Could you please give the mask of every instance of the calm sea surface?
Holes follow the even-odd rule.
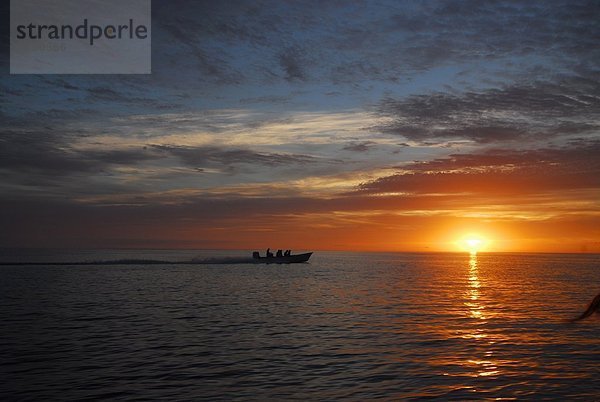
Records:
[[[600,320],[597,316],[575,323],[566,321],[578,315],[600,290],[600,255],[488,254],[363,254],[318,252],[308,264],[276,265],[229,264],[170,265],[0,266],[0,400],[168,399],[173,400],[384,400],[417,399],[463,400],[467,399],[600,400]],[[189,259],[201,253],[186,251],[141,251],[56,253],[30,252],[25,256],[4,250],[2,260],[72,261],[129,258]],[[202,252],[204,256],[225,256],[226,252]]]

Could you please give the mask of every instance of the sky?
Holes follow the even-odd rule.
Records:
[[[483,240],[486,251],[600,252],[600,3],[596,1],[203,1],[153,0],[152,5],[152,75],[9,75],[9,2],[2,1],[0,69],[0,247],[99,248],[283,249],[425,251],[459,251],[461,240],[473,235]]]

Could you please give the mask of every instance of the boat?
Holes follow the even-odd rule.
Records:
[[[273,263],[280,264],[299,263],[303,263],[307,262],[313,253],[311,252],[299,254],[291,255],[261,257],[258,252],[253,252],[253,263]]]

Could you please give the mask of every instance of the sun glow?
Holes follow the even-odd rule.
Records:
[[[489,245],[490,241],[483,237],[477,234],[468,234],[461,238],[458,243],[459,248],[463,251],[467,251],[472,254],[476,254],[478,251],[482,251]]]

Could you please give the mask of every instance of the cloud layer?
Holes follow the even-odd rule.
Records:
[[[91,246],[248,247],[259,242],[286,241],[295,247],[394,249],[446,249],[432,239],[459,228],[480,227],[522,240],[508,245],[506,249],[599,251],[600,142],[600,5],[594,1],[460,1],[250,2],[153,1],[152,28],[153,54],[152,75],[8,75],[8,4],[2,4],[0,99],[0,218],[3,229],[0,246]]]
[[[378,128],[385,132],[400,135],[410,140],[423,141],[445,139],[465,139],[481,143],[491,143],[509,141],[528,141],[544,139],[550,140],[557,136],[594,134],[598,132],[600,117],[600,83],[590,75],[589,77],[571,77],[554,82],[537,82],[530,84],[517,84],[475,92],[470,91],[458,94],[440,92],[429,94],[415,95],[400,99],[386,98],[378,106],[378,112],[389,121]]]

